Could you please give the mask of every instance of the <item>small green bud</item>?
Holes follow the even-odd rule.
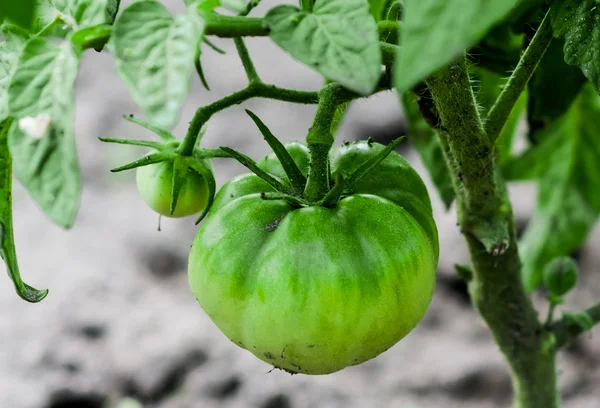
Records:
[[[568,257],[559,257],[548,263],[544,269],[543,277],[544,285],[552,296],[553,297],[560,297],[566,294],[575,286],[577,279],[577,265],[574,260]]]

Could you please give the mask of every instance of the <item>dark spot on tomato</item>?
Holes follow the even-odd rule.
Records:
[[[274,221],[270,224],[265,225],[265,229],[267,232],[271,232],[275,231],[280,223],[287,214],[287,212],[280,217]]]
[[[267,359],[273,360],[275,359],[272,353],[268,352],[265,352],[264,355]]]
[[[309,345],[306,347],[310,349],[315,347],[315,345],[313,344]]]

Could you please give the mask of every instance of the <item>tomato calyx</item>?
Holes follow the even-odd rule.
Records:
[[[298,166],[291,154],[286,148],[273,134],[257,115],[247,109],[246,112],[254,122],[272,150],[284,171],[286,177],[283,179],[267,172],[249,157],[240,152],[225,146],[219,147],[223,152],[240,163],[271,186],[276,192],[263,192],[260,197],[265,200],[281,200],[285,201],[294,208],[313,206],[320,206],[333,209],[342,198],[354,194],[355,188],[359,180],[370,172],[388,156],[405,137],[401,137],[393,141],[380,152],[366,161],[350,174],[338,172],[335,178],[329,173],[330,184],[328,192],[318,200],[309,200],[305,194],[307,179]]]
[[[181,142],[171,133],[139,119],[131,115],[125,115],[124,118],[149,130],[159,137],[163,142],[134,139],[100,138],[101,142],[147,147],[154,149],[151,153],[128,164],[112,169],[111,172],[120,172],[163,162],[169,162],[173,168],[173,173],[170,209],[171,216],[175,211],[180,194],[190,171],[195,172],[206,180],[209,190],[208,204],[197,219],[196,224],[202,221],[208,213],[213,202],[216,191],[216,182],[210,165],[207,160],[219,157],[230,157],[219,149],[204,149],[196,147],[190,156],[181,154],[180,149]],[[198,139],[198,144],[203,134],[203,130]]]

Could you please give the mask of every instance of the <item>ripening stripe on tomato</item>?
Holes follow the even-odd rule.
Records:
[[[309,374],[326,374],[373,358],[393,345],[409,333],[422,318],[430,302],[434,286],[438,252],[437,233],[427,192],[420,177],[400,155],[392,153],[343,197],[334,208],[315,206],[295,208],[283,200],[263,200],[260,193],[274,191],[267,183],[253,174],[242,175],[226,183],[218,194],[209,216],[197,235],[190,255],[189,278],[191,289],[204,310],[229,339],[272,365],[293,372]],[[376,143],[359,142],[343,146],[331,153],[331,170],[334,175],[341,171],[348,174],[384,148]],[[307,172],[308,152],[305,146],[295,143],[286,146],[302,171]],[[273,155],[258,162],[261,168],[285,181],[285,174]]]

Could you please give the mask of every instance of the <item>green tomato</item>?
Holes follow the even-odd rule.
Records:
[[[189,216],[197,213],[205,209],[208,204],[209,198],[209,189],[208,184],[204,178],[193,170],[189,169],[183,185],[180,191],[174,212],[171,214],[170,207],[172,198],[173,176],[173,163],[169,161],[165,161],[137,168],[136,178],[138,190],[149,207],[159,214],[167,217],[178,218]]]
[[[575,287],[577,281],[578,269],[576,262],[571,257],[560,257],[552,260],[544,269],[543,278],[544,284],[550,294],[556,297],[561,297],[566,294]]]
[[[263,200],[260,193],[274,190],[254,174],[245,174],[227,182],[218,194],[207,220],[199,231],[192,248],[189,263],[189,280],[192,291],[207,314],[228,338],[266,362],[290,372],[309,374],[327,374],[371,359],[389,348],[409,333],[422,318],[431,300],[438,257],[438,239],[427,191],[419,176],[401,156],[393,153],[357,183],[353,192],[342,199],[335,208],[313,207],[294,208],[282,200]],[[348,174],[385,147],[376,143],[359,142],[343,146],[331,153],[331,173],[343,172]],[[308,149],[303,145],[294,142],[286,147],[305,174],[308,168]],[[258,162],[261,168],[285,181],[285,174],[273,154]]]

